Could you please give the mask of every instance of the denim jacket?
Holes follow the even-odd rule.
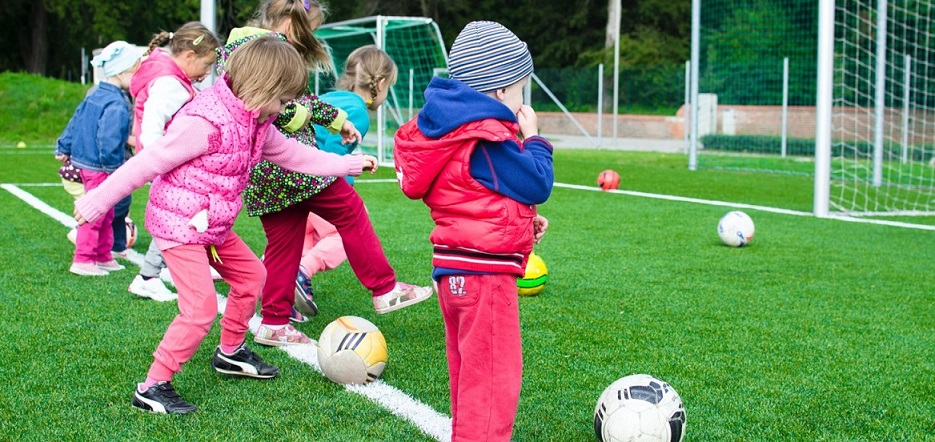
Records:
[[[74,166],[80,169],[111,173],[126,161],[125,148],[130,131],[131,119],[130,101],[125,92],[113,84],[102,82],[80,104],[57,142],[55,153],[69,155]]]

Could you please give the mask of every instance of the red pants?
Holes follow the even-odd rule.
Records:
[[[217,294],[209,267],[214,267],[231,287],[222,319],[220,340],[222,344],[234,346],[244,342],[249,320],[254,315],[257,301],[266,277],[266,270],[255,254],[235,232],[231,231],[225,242],[215,247],[219,258],[218,262],[211,256],[210,247],[202,245],[182,245],[161,251],[178,292],[178,305],[180,313],[169,326],[154,355],[155,359],[148,375],[158,380],[171,380],[173,374],[181,371],[181,366],[193,356],[209,331],[218,313]]]
[[[267,270],[268,278],[262,294],[262,314],[264,324],[273,325],[287,324],[294,298],[295,281],[300,263],[309,212],[316,214],[336,228],[342,240],[349,264],[360,282],[376,296],[387,293],[395,287],[396,276],[385,255],[359,195],[344,179],[338,179],[319,193],[303,201],[277,212],[264,215],[260,217],[268,241],[263,262]]]
[[[452,418],[452,442],[465,441],[509,441],[512,433],[522,382],[522,356],[516,275],[454,275],[442,277],[438,284],[438,296],[445,324],[446,348],[449,371]]]

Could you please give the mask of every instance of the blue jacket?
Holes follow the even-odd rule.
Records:
[[[344,111],[348,114],[347,119],[352,122],[360,133],[362,139],[367,135],[370,125],[370,116],[364,99],[355,93],[348,91],[332,91],[319,96],[320,100]],[[319,149],[341,155],[351,154],[359,144],[355,143],[344,145],[340,134],[331,133],[327,128],[318,124],[314,125],[316,141]],[[350,184],[354,185],[354,178],[350,176],[345,177]]]
[[[101,82],[96,89],[87,96],[78,107],[62,134],[57,141],[55,153],[69,155],[74,166],[80,169],[111,173],[126,161],[125,148],[130,131],[131,119],[130,101],[125,92],[113,84]]]

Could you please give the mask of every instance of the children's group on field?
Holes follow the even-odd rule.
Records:
[[[124,42],[112,42],[91,63],[103,70],[104,81],[82,102],[57,143],[56,157],[68,167],[62,177],[74,189],[77,238],[70,272],[84,276],[103,276],[124,269],[112,256],[114,205],[150,182],[144,227],[152,237],[143,265],[128,287],[129,292],[158,300],[175,297],[158,276],[167,267],[178,292],[178,312],[158,345],[145,378],[134,391],[131,405],[151,412],[183,414],[197,410],[174,390],[171,381],[202,344],[218,314],[214,278],[223,278],[230,286],[212,366],[219,373],[265,379],[280,372],[245,345],[248,322],[261,302],[261,322],[253,341],[270,346],[315,344],[289,322],[304,322],[319,312],[310,283],[314,275],[347,261],[362,285],[370,291],[375,312],[384,314],[429,299],[434,289],[398,281],[351,177],[378,168],[374,156],[351,155],[370,127],[369,111],[381,106],[398,76],[397,66],[383,50],[368,45],[351,52],[333,91],[318,97],[309,90],[308,71],[335,71],[328,49],[313,34],[324,20],[325,8],[314,0],[265,0],[248,26],[232,30],[226,44],[198,22],[187,23],[174,32],[156,33],[146,53]],[[445,329],[452,413],[452,440],[510,440],[522,381],[522,358],[516,278],[521,277],[529,254],[549,224],[535,209],[550,196],[553,179],[551,143],[538,135],[536,112],[523,103],[523,91],[534,68],[527,45],[497,22],[471,22],[461,31],[450,50],[450,79],[434,78],[425,91],[426,103],[416,118],[400,127],[395,140],[395,164],[400,187],[408,198],[424,200],[436,225],[429,238],[434,249],[432,267]],[[259,217],[268,243],[259,259],[231,227],[244,205],[249,216]],[[213,65],[219,75],[213,85],[200,91],[195,85],[207,77]],[[135,148],[128,160],[126,146]]]

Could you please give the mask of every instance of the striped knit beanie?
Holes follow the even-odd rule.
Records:
[[[475,21],[466,25],[454,41],[449,56],[449,70],[451,78],[465,83],[477,91],[484,93],[507,87],[516,83],[533,72],[533,61],[526,44],[513,33],[499,23],[488,21]]]

